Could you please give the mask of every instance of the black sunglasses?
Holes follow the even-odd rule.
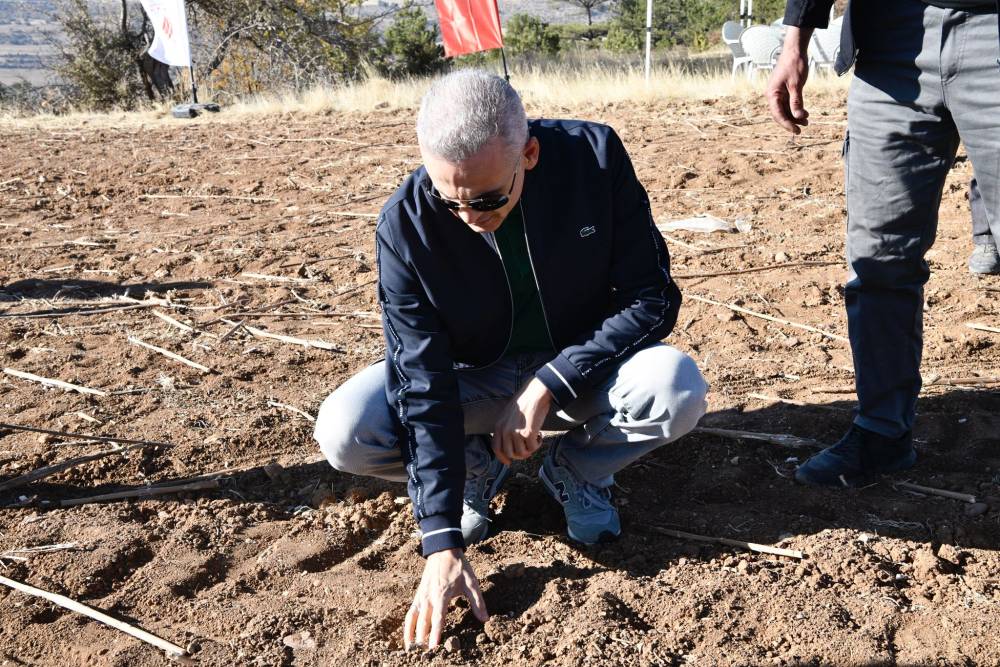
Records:
[[[432,185],[428,190],[429,194],[444,206],[450,210],[455,211],[464,208],[468,208],[478,212],[487,212],[496,210],[506,205],[510,199],[510,195],[513,191],[516,181],[518,167],[521,165],[519,160],[514,171],[511,184],[507,194],[495,195],[485,195],[475,198],[467,200],[460,200],[448,199],[441,196]]]

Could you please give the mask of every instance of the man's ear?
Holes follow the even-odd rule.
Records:
[[[524,147],[522,154],[523,161],[525,170],[530,170],[536,166],[538,162],[540,153],[540,143],[536,137],[530,137]]]

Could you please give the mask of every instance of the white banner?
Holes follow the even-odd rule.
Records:
[[[190,49],[184,3],[183,0],[140,0],[142,5],[154,28],[154,39],[148,51],[150,56],[168,65],[190,67]]]

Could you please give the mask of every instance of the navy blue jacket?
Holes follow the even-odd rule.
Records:
[[[879,30],[877,25],[865,15],[865,9],[879,0],[849,0],[844,12],[839,52],[834,67],[838,75],[842,75],[848,71],[856,60],[860,45],[869,34],[875,39],[879,39]],[[834,0],[788,0],[783,21],[784,25],[812,28],[827,28],[830,10]],[[983,0],[983,6],[995,5],[998,13],[998,44],[1000,44],[1000,0]]]
[[[387,398],[396,416],[398,440],[408,475],[409,492],[423,536],[423,554],[464,546],[460,528],[465,473],[463,416],[458,394],[458,368],[488,366],[503,356],[512,330],[511,296],[501,258],[491,244],[428,194],[432,183],[423,167],[412,173],[384,206],[377,225],[378,290],[387,349]],[[544,120],[530,122],[530,133],[540,141],[539,163],[525,174],[521,206],[529,250],[555,357],[537,373],[561,407],[607,378],[625,356],[660,340],[674,328],[681,294],[669,275],[669,258],[662,236],[654,226],[647,196],[617,135],[608,126],[582,121]]]

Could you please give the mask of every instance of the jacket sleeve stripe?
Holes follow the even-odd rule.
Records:
[[[421,538],[422,540],[439,534],[450,532],[461,532],[461,528],[444,528],[442,529],[434,530],[423,534]]]
[[[546,365],[565,386],[572,395],[573,399],[575,399],[578,397],[577,393],[566,379],[551,363],[547,363]]]

